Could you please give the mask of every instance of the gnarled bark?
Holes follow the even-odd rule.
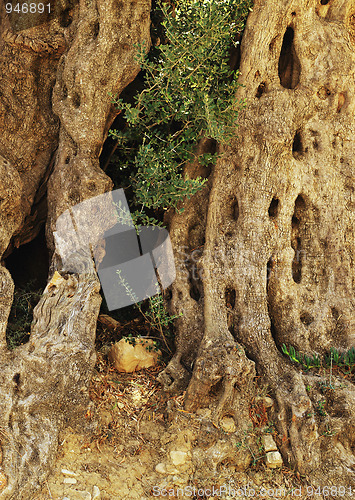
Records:
[[[189,294],[190,276],[180,264],[177,281],[172,288],[171,309],[185,311],[188,329],[181,323],[177,336],[177,355],[161,376],[167,388],[174,389],[181,376],[180,361],[193,371],[185,402],[187,409],[195,409],[198,404],[206,404],[208,394],[218,382],[222,390],[216,412],[221,414],[227,388],[252,372],[251,359],[273,392],[278,404],[278,430],[283,443],[282,452],[287,462],[305,472],[311,472],[328,461],[333,450],[330,476],[339,467],[350,484],[354,479],[350,466],[354,461],[352,435],[354,424],[354,387],[350,382],[342,389],[338,381],[335,393],[342,391],[343,403],[337,398],[326,398],[328,416],[324,420],[317,415],[316,407],[321,397],[319,378],[312,381],[312,392],[306,393],[309,377],[291,366],[280,353],[282,343],[292,344],[301,352],[322,354],[333,346],[343,352],[354,345],[354,285],[355,281],[354,194],[354,35],[353,26],[355,3],[346,1],[321,3],[291,0],[286,2],[256,2],[248,19],[241,46],[240,81],[243,85],[236,96],[247,100],[246,108],[240,115],[235,141],[225,148],[209,178],[209,188],[187,203],[188,216],[173,214],[170,226],[172,241],[189,249],[184,262],[194,261],[193,249],[188,243],[197,240],[201,250],[195,264],[200,276],[199,294]],[[321,436],[325,421],[337,429],[336,436],[326,442]],[[238,345],[244,347],[247,358],[242,361]],[[230,347],[221,352],[221,339]],[[186,224],[186,219],[206,222]]]
[[[7,349],[5,337],[7,319],[10,311],[14,286],[10,275],[4,266],[0,268],[0,345],[1,384],[0,437],[3,458],[1,466],[9,482],[0,493],[0,498],[29,499],[46,477],[57,449],[59,433],[63,425],[82,426],[89,406],[88,385],[95,360],[94,343],[96,322],[100,305],[99,282],[93,267],[89,249],[78,258],[76,272],[68,273],[55,248],[53,236],[57,218],[71,206],[111,189],[112,181],[99,169],[99,156],[110,125],[116,113],[110,103],[109,92],[120,93],[137,74],[140,68],[134,59],[136,52],[135,43],[145,43],[149,47],[149,22],[150,4],[148,0],[141,2],[80,2],[70,11],[65,10],[49,22],[15,33],[4,14],[1,19],[0,60],[1,70],[0,129],[1,180],[0,185],[0,256],[8,255],[13,248],[34,238],[42,221],[47,220],[47,241],[53,255],[50,276],[59,271],[47,286],[35,311],[29,342],[11,352]],[[48,213],[35,209],[40,199],[48,203]],[[93,221],[91,229],[95,235],[102,228],[102,220]]]

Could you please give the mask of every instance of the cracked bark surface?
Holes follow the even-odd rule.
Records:
[[[73,9],[46,23],[29,28],[18,34],[9,29],[2,2],[0,53],[1,79],[0,118],[0,254],[2,259],[15,247],[34,238],[43,222],[47,220],[47,243],[53,255],[49,278],[57,271],[60,276],[49,282],[35,311],[29,342],[11,352],[7,349],[5,334],[14,291],[14,283],[2,260],[0,269],[0,400],[0,439],[2,451],[1,467],[8,480],[0,492],[0,498],[29,499],[45,480],[57,450],[59,433],[64,425],[85,428],[85,416],[89,408],[88,386],[95,359],[94,344],[97,318],[101,302],[99,281],[94,271],[90,251],[77,256],[77,273],[68,273],[56,251],[53,235],[57,218],[73,205],[112,189],[112,182],[99,167],[99,156],[110,126],[116,114],[111,105],[108,93],[120,93],[137,75],[139,68],[134,59],[136,51],[132,44],[145,42],[149,49],[150,0],[137,2],[79,2]],[[102,221],[96,220],[91,228],[94,235],[103,230]],[[41,199],[49,211],[37,209]]]
[[[221,388],[216,410],[217,418],[223,411],[223,405],[235,382],[243,386],[253,374],[253,363],[277,399],[278,431],[282,439],[282,453],[288,463],[304,473],[312,473],[320,466],[324,477],[335,478],[343,474],[346,482],[354,484],[353,434],[355,418],[355,390],[350,380],[342,387],[338,384],[334,394],[325,396],[328,416],[324,419],[318,417],[316,408],[322,395],[319,387],[320,377],[311,380],[312,390],[307,392],[310,376],[297,370],[280,354],[282,343],[293,344],[298,351],[323,354],[332,347],[345,351],[354,345],[354,254],[355,250],[354,105],[354,21],[355,5],[354,1],[322,2],[299,0],[283,2],[256,2],[249,16],[241,45],[240,81],[244,86],[238,90],[238,97],[247,99],[246,109],[240,114],[235,140],[225,149],[209,177],[208,187],[196,197],[186,202],[185,214],[172,216],[170,223],[171,236],[177,254],[181,245],[188,249],[178,265],[178,277],[172,288],[171,311],[182,311],[189,316],[179,326],[176,342],[177,353],[160,378],[170,390],[188,383],[186,372],[193,371],[185,399],[186,409],[194,409],[213,400],[207,396],[217,387]],[[199,294],[190,294],[191,261],[199,273]],[[322,437],[326,423],[337,430],[328,441]],[[190,241],[197,241],[201,251],[194,255]]]

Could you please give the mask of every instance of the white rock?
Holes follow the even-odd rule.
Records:
[[[263,402],[265,407],[268,408],[272,407],[274,403],[273,399],[268,396],[265,396],[261,397],[259,396],[255,398],[256,402],[261,401]]]
[[[233,418],[231,417],[225,417],[220,421],[220,425],[222,429],[226,432],[230,433],[234,433],[236,430],[236,426]]]
[[[166,465],[164,463],[161,463],[157,464],[155,468],[156,472],[160,473],[161,474],[166,474],[167,472]]]
[[[78,490],[78,492],[80,495],[82,499],[83,500],[92,500],[92,497],[90,493],[86,491],[83,491],[79,492]]]
[[[76,484],[77,482],[78,481],[74,478],[70,477],[65,477],[63,481],[66,484]]]
[[[185,464],[187,459],[187,452],[183,451],[175,450],[174,451],[170,451],[170,457],[172,461],[175,466],[179,466]]]
[[[267,434],[262,436],[262,442],[265,452],[278,451],[277,446],[271,434]]]
[[[108,358],[119,372],[133,372],[145,368],[151,367],[157,364],[159,355],[161,355],[161,351],[156,351],[154,347],[154,343],[152,339],[136,339],[134,346],[124,339],[122,339],[113,345],[109,353]]]
[[[266,396],[263,398],[264,402],[266,408],[272,407],[274,403],[273,399],[267,396]]]
[[[273,452],[268,452],[266,455],[266,466],[269,468],[278,468],[282,466],[283,464],[283,462],[281,454],[277,451],[271,451]]]
[[[101,494],[99,489],[96,485],[93,487],[92,496],[92,500],[99,500],[101,498]]]
[[[61,469],[62,474],[64,475],[73,476],[77,476],[77,474],[76,473],[66,469]]]

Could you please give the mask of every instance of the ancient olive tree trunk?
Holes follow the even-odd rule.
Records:
[[[89,402],[88,384],[95,361],[94,341],[97,317],[101,301],[99,293],[100,285],[92,265],[90,252],[77,261],[77,273],[68,273],[56,250],[53,237],[57,218],[71,206],[111,189],[111,180],[99,169],[99,156],[110,125],[115,116],[108,93],[120,93],[138,73],[134,44],[145,42],[149,48],[150,1],[122,1],[89,2],[81,1],[72,8],[63,6],[54,18],[17,32],[5,14],[4,5],[1,1],[0,81],[0,257],[11,254],[12,249],[34,238],[43,223],[47,219],[47,241],[53,255],[49,282],[35,311],[29,342],[13,351],[7,349],[5,335],[14,289],[13,281],[2,260],[0,271],[0,433],[1,486],[0,498],[29,499],[46,477],[57,449],[58,435],[63,425],[83,425]],[[102,229],[100,222],[90,228],[94,233]]]
[[[321,354],[333,347],[345,351],[354,345],[355,221],[354,135],[355,131],[355,1],[296,0],[256,2],[248,20],[241,47],[240,82],[244,85],[237,96],[248,101],[241,115],[233,144],[223,150],[204,190],[186,204],[185,213],[170,218],[171,237],[178,257],[178,277],[173,287],[170,304],[173,311],[183,313],[178,330],[176,355],[160,377],[167,389],[186,388],[186,408],[192,410],[208,402],[211,389],[220,389],[220,399],[216,409],[216,418],[233,404],[238,420],[238,402],[254,371],[254,365],[269,386],[277,402],[278,428],[284,459],[302,471],[311,472],[322,466],[325,475],[344,474],[344,484],[354,480],[355,393],[353,384],[347,380],[336,381],[336,389],[325,395],[320,392],[322,379],[295,369],[281,353],[282,343],[291,344],[302,352]],[[325,400],[326,418],[317,412],[321,400]],[[325,439],[321,436],[328,427],[334,430],[335,436]],[[199,167],[190,166],[189,176]]]

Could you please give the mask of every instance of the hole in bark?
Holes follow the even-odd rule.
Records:
[[[19,385],[20,381],[20,373],[16,373],[13,377],[13,379],[16,385]]]
[[[302,195],[298,195],[295,202],[295,209],[298,210],[302,210],[306,208],[306,204]]]
[[[61,12],[61,13],[59,17],[59,22],[61,27],[68,27],[72,22],[72,12],[70,8],[68,8]]]
[[[65,160],[65,164],[69,164],[70,162],[70,158],[68,155]]]
[[[302,155],[303,151],[303,147],[301,134],[300,131],[297,131],[294,137],[293,143],[292,146],[292,153],[294,158],[298,158]]]
[[[340,315],[340,314],[337,308],[333,307],[332,306],[331,311],[332,315],[335,320],[337,321],[339,319]]]
[[[14,249],[10,255],[5,260],[5,265],[10,272],[15,283],[15,287],[24,288],[30,284],[33,289],[45,288],[47,282],[49,263],[49,257],[46,242],[44,225],[36,237],[28,243]]]
[[[259,98],[266,92],[266,83],[264,82],[262,82],[258,87],[256,94],[256,97]]]
[[[225,301],[227,308],[232,309],[234,309],[236,300],[236,291],[233,289],[229,289],[229,288],[225,290]]]
[[[68,91],[66,85],[63,85],[62,93],[63,97],[63,99],[66,99],[68,96]]]
[[[236,198],[232,204],[232,218],[236,221],[238,220],[239,216],[239,204],[237,199]]]
[[[92,30],[92,35],[93,39],[96,39],[99,33],[100,25],[98,21],[94,23]]]
[[[209,398],[210,396],[213,400],[214,399],[220,395],[223,391],[224,386],[223,379],[222,377],[222,379],[218,381],[215,385],[212,386],[209,392]]]
[[[271,218],[275,218],[278,216],[279,212],[279,201],[277,198],[273,197],[268,210],[269,215]]]
[[[288,27],[284,35],[282,46],[279,59],[278,68],[278,72],[280,80],[281,85],[285,88],[292,89],[296,87],[299,82],[299,80],[301,69],[300,62],[296,53],[294,45],[294,31],[292,27]]]
[[[307,312],[305,312],[301,314],[300,317],[301,322],[306,326],[309,326],[314,320],[313,316],[312,316]]]
[[[326,87],[322,87],[317,91],[317,95],[321,100],[325,100],[327,97],[331,95],[331,91]]]
[[[165,296],[166,300],[170,301],[172,298],[172,291],[169,287],[169,289],[166,289],[165,294]]]
[[[295,255],[292,264],[292,276],[295,283],[300,283],[302,275],[302,243],[300,235],[300,220],[302,213],[306,206],[305,202],[302,196],[300,194],[295,201],[295,206],[294,213],[292,219],[291,241],[291,245],[295,253]]]
[[[74,93],[72,99],[72,103],[74,107],[74,108],[78,108],[80,107],[81,99],[79,94],[78,93]]]
[[[193,300],[198,301],[200,300],[201,295],[196,284],[195,284],[191,282],[190,285],[190,296]]]
[[[15,290],[13,302],[8,321],[6,335],[7,343],[10,348],[14,348],[28,341],[33,315],[33,309],[41,297],[42,289],[46,286],[49,266],[49,258],[46,243],[44,226],[40,231],[38,236],[29,243],[25,244],[14,250],[5,260],[5,264],[11,274],[15,284]]]
[[[320,1],[321,5],[327,5],[328,4],[330,0],[322,0]]]

